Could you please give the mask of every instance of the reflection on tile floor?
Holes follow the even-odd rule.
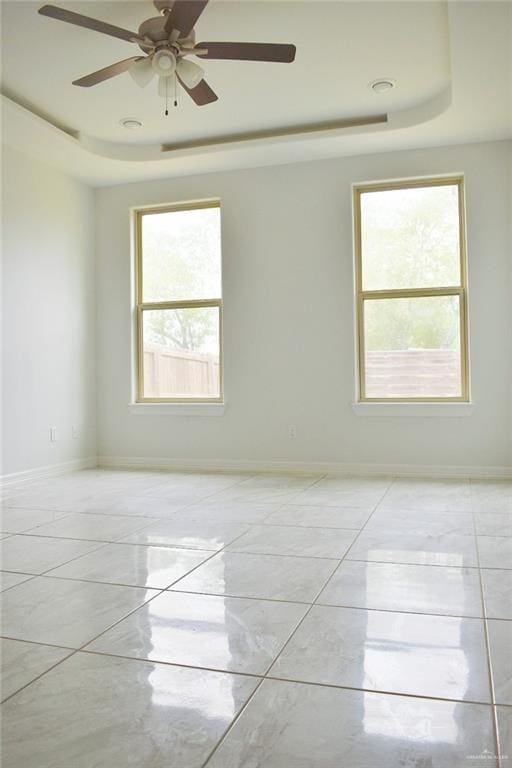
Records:
[[[493,764],[486,755],[496,754],[490,706],[397,696],[271,680],[265,680],[208,764],[209,768],[245,768],[252,765],[264,768],[326,767],[349,766],[353,768],[396,768],[403,767],[461,768],[468,763],[482,768]],[[467,757],[482,755],[482,760]]]
[[[501,481],[432,480],[173,472],[87,470],[3,489],[1,590],[2,614],[2,768],[92,768],[203,768],[399,768],[498,768],[497,754],[511,754],[512,714],[512,483]],[[501,743],[496,742],[495,708]]]

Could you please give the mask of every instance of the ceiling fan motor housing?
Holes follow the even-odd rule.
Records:
[[[139,43],[139,47],[146,53],[149,53],[153,46],[149,42],[167,44],[169,41],[169,35],[165,30],[165,17],[159,16],[148,19],[141,24],[138,31],[140,38],[148,41],[147,45]],[[173,45],[178,48],[182,47],[192,49],[195,44],[195,38],[194,29],[186,36],[173,41]]]

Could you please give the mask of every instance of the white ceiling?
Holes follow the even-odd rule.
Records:
[[[4,141],[40,155],[43,140],[46,157],[90,183],[99,184],[228,168],[410,147],[504,138],[512,134],[511,60],[511,2],[351,2],[322,0],[267,2],[211,0],[196,27],[197,40],[239,40],[296,43],[298,56],[292,65],[203,61],[208,80],[220,96],[217,103],[197,108],[184,93],[166,119],[154,82],[144,90],[138,88],[127,73],[88,90],[70,85],[72,80],[139,51],[134,45],[40,16],[36,10],[42,3],[6,0],[2,4],[2,63],[3,109]],[[388,113],[389,124],[356,129],[182,151],[162,157],[160,143],[206,139],[215,136],[378,114]],[[63,2],[55,4],[132,30],[156,12],[151,2]],[[379,97],[367,86],[371,80],[386,77],[396,79],[396,89]],[[137,116],[144,124],[140,131],[130,132],[118,125],[120,118]],[[33,113],[78,134],[73,139],[45,123]]]

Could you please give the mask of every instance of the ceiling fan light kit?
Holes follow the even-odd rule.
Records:
[[[128,71],[136,84],[143,88],[148,85],[153,78],[154,74],[154,71],[151,59],[147,57],[134,62],[130,67]]]
[[[152,56],[150,60],[154,71],[160,76],[165,77],[169,77],[174,74],[176,67],[176,57],[173,52],[165,48],[156,51]]]
[[[192,89],[199,85],[204,75],[204,70],[194,62],[184,58],[180,58],[177,64],[176,70],[182,82],[190,89]]]
[[[89,87],[105,81],[127,71],[140,88],[148,85],[154,75],[158,76],[158,92],[167,98],[171,77],[178,81],[197,106],[203,106],[214,102],[219,98],[204,79],[204,70],[197,64],[185,57],[194,56],[203,59],[287,63],[294,62],[296,50],[294,45],[273,43],[215,42],[195,43],[195,25],[207,5],[207,0],[154,0],[154,4],[161,16],[148,19],[141,24],[137,33],[114,26],[105,22],[50,5],[45,5],[38,10],[41,15],[108,35],[139,46],[143,54],[116,63],[74,81],[74,86]]]

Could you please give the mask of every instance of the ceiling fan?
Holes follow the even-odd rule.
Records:
[[[291,44],[227,42],[201,42],[196,45],[194,27],[205,8],[209,0],[154,0],[154,4],[161,15],[144,21],[136,33],[93,18],[50,5],[43,6],[38,11],[42,15],[137,44],[144,54],[122,60],[74,81],[73,85],[89,87],[128,71],[138,85],[144,88],[156,74],[158,78],[158,93],[162,96],[168,96],[170,82],[175,78],[199,107],[215,101],[219,98],[203,78],[204,72],[199,65],[186,57],[195,56],[202,59],[236,60],[290,63],[294,61],[296,48]]]

